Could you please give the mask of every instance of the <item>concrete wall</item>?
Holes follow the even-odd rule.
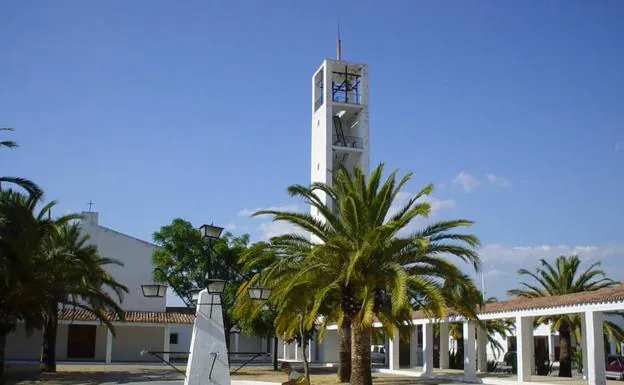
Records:
[[[98,225],[98,213],[90,212],[82,212],[83,218],[81,222],[82,232],[90,236],[89,243],[97,245],[101,257],[113,258],[123,262],[124,266],[107,265],[106,269],[114,276],[116,280],[128,287],[129,293],[125,294],[121,306],[124,310],[147,311],[165,311],[165,298],[145,298],[142,293],[141,284],[153,283],[152,276],[153,266],[151,262],[152,253],[157,247],[149,243]]]
[[[239,339],[239,344],[238,351],[243,352],[267,352],[266,345],[266,338],[248,336],[240,332]]]
[[[17,325],[17,326],[15,331],[7,336],[5,356],[7,360],[40,360],[42,341],[42,332],[38,330],[34,330],[32,334],[28,335],[23,325]]]
[[[170,351],[186,352],[190,352],[190,343],[192,335],[192,329],[193,325],[186,325],[182,326],[170,326],[170,333],[178,333],[178,344],[170,344]]]
[[[149,361],[157,360],[151,355],[140,356],[141,350],[163,351],[164,345],[164,327],[118,327],[116,336],[113,340],[112,357],[113,361],[122,362]]]
[[[57,334],[56,349],[56,354],[57,360],[67,360],[67,353],[68,333],[68,329],[69,325],[65,324],[58,324]]]
[[[339,362],[339,343],[338,332],[335,330],[328,330],[325,334],[324,338],[321,344],[318,346],[317,353],[318,360],[321,362],[330,363]]]
[[[96,334],[95,358],[96,361],[105,361],[106,357],[106,350],[107,334],[108,328],[102,325],[97,327]],[[123,328],[121,327],[117,327],[116,330],[117,331]]]

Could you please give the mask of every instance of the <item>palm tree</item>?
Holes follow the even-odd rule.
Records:
[[[36,215],[36,208],[40,198],[39,194],[26,195],[13,191],[0,191],[0,384],[2,380],[6,335],[14,329],[18,321],[22,321],[27,331],[41,326],[41,296],[43,284],[38,257],[41,251],[44,239],[55,229],[55,221]]]
[[[540,259],[540,264],[533,273],[523,268],[518,271],[519,275],[531,277],[534,281],[533,283],[521,282],[522,288],[515,289],[507,291],[509,295],[528,298],[555,296],[597,290],[618,285],[616,281],[607,278],[605,272],[598,269],[601,262],[595,262],[581,272],[579,269],[581,262],[579,257],[575,255],[569,256],[558,256],[553,266],[544,259]],[[571,363],[572,359],[571,333],[579,333],[581,322],[579,315],[563,315],[561,316],[544,316],[536,318],[536,323],[546,323],[551,322],[551,329],[559,331],[560,343],[559,361],[560,365],[559,377],[572,377]],[[611,329],[608,333],[616,332],[615,324],[605,323],[606,327]]]
[[[27,191],[31,195],[37,195],[41,197],[43,195],[43,191],[33,182],[27,179],[18,177],[0,177],[0,187],[2,182],[6,182],[17,185]],[[16,142],[7,140],[3,141],[0,141],[0,148],[2,147],[11,149],[19,146]],[[0,131],[13,131],[13,128],[0,128]]]
[[[442,282],[461,278],[461,270],[442,256],[454,256],[477,267],[479,259],[473,248],[480,243],[474,235],[451,233],[455,228],[472,225],[471,221],[461,219],[438,222],[406,235],[400,235],[410,230],[409,226],[418,217],[427,217],[431,205],[422,201],[434,188],[429,184],[397,210],[393,205],[400,190],[411,178],[411,174],[407,174],[397,182],[394,170],[382,184],[383,164],[380,164],[367,178],[359,167],[351,173],[343,168],[334,172],[334,184],[314,183],[309,187],[295,185],[288,188],[290,195],[302,198],[321,217],[315,217],[307,213],[263,210],[253,215],[272,215],[274,221],[286,221],[311,234],[314,241],[298,234],[289,234],[272,238],[270,245],[274,253],[282,257],[262,272],[264,283],[275,282],[292,290],[300,286],[316,300],[308,312],[305,321],[308,326],[315,323],[321,310],[338,306],[340,311],[331,315],[338,318],[340,329],[340,381],[348,380],[348,357],[351,356],[351,384],[371,385],[370,354],[371,325],[374,317],[381,321],[387,333],[392,333],[399,324],[410,321],[413,307],[425,302],[431,315],[443,314],[446,305],[442,291]],[[327,205],[318,195],[328,196]]]
[[[82,309],[94,315],[109,328],[114,335],[115,331],[111,321],[115,317],[123,320],[123,311],[112,296],[107,291],[111,289],[119,301],[128,290],[125,286],[117,282],[105,269],[106,265],[114,265],[123,266],[122,262],[112,259],[100,257],[96,245],[87,244],[89,237],[81,234],[79,223],[62,223],[45,241],[40,261],[46,276],[44,316],[45,320],[43,336],[42,359],[42,371],[56,371],[56,359],[55,355],[59,305]]]

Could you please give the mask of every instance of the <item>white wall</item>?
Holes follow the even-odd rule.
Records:
[[[170,344],[170,351],[185,352],[190,352],[190,343],[192,335],[192,330],[193,324],[187,325],[178,325],[170,327],[170,333],[178,333],[178,344]]]
[[[154,357],[148,354],[141,356],[141,350],[163,351],[164,345],[164,327],[117,327],[117,336],[113,338],[112,357],[113,361],[122,362],[147,361],[157,361]]]
[[[124,263],[124,267],[112,265],[106,267],[116,280],[128,287],[129,293],[125,294],[121,306],[124,310],[145,311],[165,311],[165,304],[166,298],[144,298],[140,285],[153,282],[152,278],[153,266],[151,260],[152,253],[158,247],[149,243],[98,225],[98,213],[90,212],[82,212],[83,218],[81,225],[83,233],[90,236],[89,243],[97,245],[100,255],[104,257],[117,259]]]
[[[318,347],[317,355],[320,362],[329,363],[334,363],[339,361],[339,339],[337,330],[328,330],[325,334],[323,341]]]
[[[7,360],[40,360],[42,342],[42,332],[39,330],[34,330],[31,335],[27,334],[23,324],[18,324],[15,331],[7,335],[5,356]]]
[[[240,332],[239,337],[239,341],[238,352],[267,352],[266,345],[266,338],[257,337],[253,336],[248,336]],[[231,348],[234,352],[234,346],[232,343]]]

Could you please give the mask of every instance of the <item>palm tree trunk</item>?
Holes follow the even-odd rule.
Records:
[[[457,347],[455,361],[456,359],[456,369],[464,369],[464,342],[463,337],[457,339]]]
[[[300,334],[303,359],[304,367],[304,373],[306,378],[307,384],[310,384],[309,361],[308,363],[307,351],[308,339],[307,341],[303,326],[303,318],[301,315],[299,323],[299,330]]]
[[[339,382],[350,382],[351,374],[351,336],[352,332],[351,327],[351,319],[345,315],[341,324],[339,331],[339,359],[338,378]]]
[[[278,348],[279,344],[278,337],[274,335],[273,340],[273,352],[272,356],[273,368],[274,371],[278,371]]]
[[[54,304],[49,306],[46,323],[45,322],[43,333],[43,342],[41,362],[41,370],[45,372],[56,372],[56,342],[58,323],[58,313],[57,304],[55,301]]]
[[[350,385],[372,385],[371,362],[371,326],[362,326],[356,329],[353,329],[352,344],[352,362],[351,366],[352,368]]]
[[[560,343],[559,366],[559,377],[572,377],[571,358],[571,334],[569,325],[562,323],[559,329]]]
[[[5,359],[6,339],[6,335],[8,335],[4,333],[0,333],[0,385],[4,385],[4,367]]]

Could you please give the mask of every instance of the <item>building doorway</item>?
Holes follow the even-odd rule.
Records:
[[[67,355],[67,359],[91,359],[95,358],[96,329],[97,325],[68,325],[68,332]]]

